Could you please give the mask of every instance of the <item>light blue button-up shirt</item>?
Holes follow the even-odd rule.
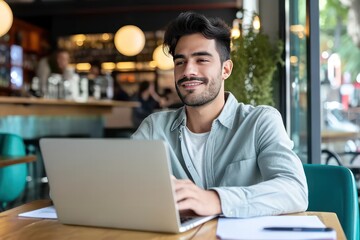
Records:
[[[172,111],[157,112],[146,118],[132,137],[136,139],[160,139],[168,143],[173,173],[176,178],[183,179],[190,179],[197,185],[205,189],[214,189],[220,197],[222,212],[226,217],[249,217],[280,214],[303,211],[307,210],[308,202],[308,193],[307,184],[302,164],[296,154],[292,151],[293,143],[289,138],[285,130],[280,113],[274,108],[267,106],[261,106],[255,107],[239,103],[231,93],[226,93],[226,103],[220,115],[213,121],[210,133],[205,147],[204,164],[204,183],[200,178],[185,148],[182,136],[186,122],[186,113],[184,108]]]

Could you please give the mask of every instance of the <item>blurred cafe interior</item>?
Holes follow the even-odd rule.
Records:
[[[270,41],[254,47],[271,48],[278,45],[280,60],[272,60],[275,71],[271,76],[271,88],[261,91],[270,91],[272,105],[280,111],[288,133],[294,143],[294,149],[304,163],[335,164],[360,168],[360,142],[359,138],[360,116],[360,33],[350,29],[360,29],[359,5],[352,1],[308,0],[157,0],[150,1],[142,0],[0,0],[0,133],[16,134],[24,140],[27,154],[36,155],[36,160],[27,164],[26,188],[19,196],[3,205],[4,209],[35,199],[48,197],[48,187],[38,143],[41,137],[129,138],[144,117],[138,110],[142,108],[141,99],[144,95],[156,99],[144,115],[165,109],[182,107],[182,103],[177,96],[174,84],[172,59],[163,53],[162,44],[164,30],[168,22],[184,11],[196,11],[212,17],[220,17],[233,28],[234,39],[245,38],[248,24],[257,24],[257,30]]]

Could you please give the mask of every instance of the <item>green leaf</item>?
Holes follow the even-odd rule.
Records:
[[[250,28],[247,34],[237,39],[233,39],[232,46],[231,58],[234,64],[232,73],[229,78],[225,81],[225,90],[232,92],[239,102],[255,105],[274,105],[272,94],[273,90],[272,86],[273,76],[277,68],[278,64],[283,64],[283,60],[281,57],[284,47],[283,42],[279,40],[273,44],[267,35],[261,32],[255,32],[254,29]]]

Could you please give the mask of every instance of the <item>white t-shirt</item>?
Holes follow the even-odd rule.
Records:
[[[204,169],[203,165],[205,153],[206,149],[205,148],[206,143],[210,132],[202,133],[194,133],[190,131],[187,127],[185,127],[185,131],[183,131],[185,146],[192,161],[194,166],[200,177],[203,182],[204,182]]]

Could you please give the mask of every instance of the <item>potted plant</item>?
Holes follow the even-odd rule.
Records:
[[[274,74],[277,69],[278,64],[283,64],[283,61],[281,57],[283,50],[284,43],[279,40],[274,43],[271,42],[268,35],[264,34],[261,30],[255,30],[253,26],[252,26],[247,29],[245,34],[240,37],[232,39],[232,47],[231,58],[234,65],[231,76],[225,81],[225,89],[233,93],[240,103],[256,105],[273,105],[274,101],[272,96],[273,90],[272,82]]]

